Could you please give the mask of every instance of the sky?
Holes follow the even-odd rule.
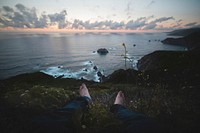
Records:
[[[74,30],[85,31],[83,30],[94,31],[117,31],[160,31],[173,30],[177,29],[184,28],[200,27],[200,0],[0,0],[0,30],[44,30],[62,30],[67,31]]]

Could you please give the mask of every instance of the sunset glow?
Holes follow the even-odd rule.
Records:
[[[28,1],[24,0],[4,0],[0,2],[0,31],[9,31],[48,32],[145,32],[166,31],[184,28],[199,27],[200,23],[199,10],[200,5],[200,1],[196,0],[185,1],[175,0],[139,0],[141,1],[133,0],[127,0],[123,1],[109,0],[105,1],[95,0],[96,1],[88,0],[83,1],[81,0],[76,0],[72,1],[68,0],[48,0],[38,1],[32,0]]]

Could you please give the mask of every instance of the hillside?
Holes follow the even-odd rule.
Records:
[[[196,31],[198,32],[194,32],[184,37],[178,38],[168,38],[162,41],[160,41],[164,44],[177,45],[186,47],[190,50],[200,50],[200,31]]]
[[[188,29],[181,29],[172,31],[167,34],[170,36],[186,36],[195,32],[199,32],[200,30],[200,28],[192,28]]]

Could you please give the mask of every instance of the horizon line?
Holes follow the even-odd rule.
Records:
[[[0,32],[31,32],[29,33],[33,32],[37,32],[41,33],[45,32],[54,33],[58,32],[65,33],[65,32],[68,33],[74,33],[78,32],[82,33],[86,32],[84,33],[94,32],[99,33],[97,32],[102,33],[116,33],[114,32],[123,33],[135,33],[150,32],[167,32],[171,30],[109,30],[111,29],[107,30],[98,30],[90,29],[92,30],[88,29],[54,29],[42,28],[44,29],[40,28],[33,28],[35,29],[31,28],[0,28]]]

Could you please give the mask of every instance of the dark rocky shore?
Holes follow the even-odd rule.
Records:
[[[0,115],[1,123],[0,125],[1,133],[6,132],[33,132],[34,127],[31,124],[31,119],[36,115],[46,112],[50,112],[61,107],[66,102],[78,96],[78,89],[81,83],[86,83],[93,99],[94,103],[84,118],[81,124],[84,125],[80,132],[103,132],[107,131],[112,132],[122,132],[120,129],[120,122],[115,119],[109,112],[109,108],[113,103],[116,94],[120,89],[124,92],[126,99],[126,106],[131,109],[141,112],[158,120],[162,124],[165,131],[171,133],[178,133],[199,132],[200,106],[200,52],[198,48],[200,46],[194,46],[191,50],[182,52],[162,51],[156,51],[143,57],[138,64],[138,71],[131,69],[124,70],[122,69],[116,71],[107,77],[104,78],[102,83],[98,83],[90,81],[83,80],[69,79],[55,78],[40,72],[19,75],[5,80],[0,81]],[[190,34],[188,38],[193,39]]]

